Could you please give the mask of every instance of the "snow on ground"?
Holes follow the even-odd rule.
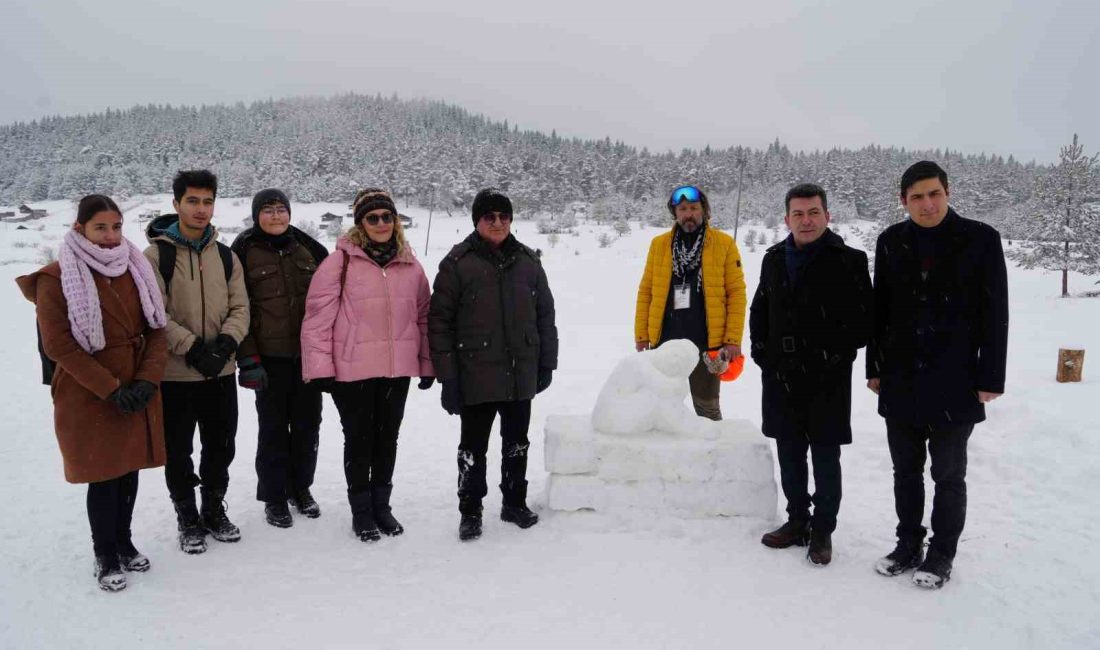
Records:
[[[241,416],[227,505],[244,538],[234,546],[211,541],[206,555],[185,557],[176,547],[174,518],[160,470],[143,471],[134,525],[135,541],[155,565],[148,574],[132,574],[126,591],[107,595],[94,586],[84,487],[65,484],[54,438],[48,389],[39,385],[32,312],[11,279],[37,268],[37,242],[57,243],[72,212],[67,202],[48,202],[44,231],[16,231],[13,224],[0,225],[0,302],[9,306],[0,326],[5,346],[0,384],[4,388],[0,467],[5,522],[0,531],[0,647],[201,647],[516,647],[729,648],[764,643],[803,648],[1100,648],[1100,564],[1090,557],[1100,533],[1093,506],[1100,493],[1100,427],[1096,423],[1100,299],[1059,299],[1055,274],[1010,269],[1012,315],[1007,395],[990,407],[988,421],[978,426],[970,444],[969,516],[952,581],[939,593],[917,589],[907,579],[876,576],[872,563],[894,545],[891,471],[883,424],[858,372],[853,408],[854,444],[843,449],[845,491],[832,566],[813,570],[798,549],[775,551],[759,545],[759,535],[780,521],[743,518],[688,520],[665,516],[549,512],[544,505],[543,424],[547,415],[591,413],[599,389],[616,363],[631,351],[634,300],[648,242],[659,230],[638,228],[603,250],[595,242],[599,228],[585,226],[551,246],[530,221],[515,224],[519,239],[542,249],[558,310],[562,358],[551,389],[534,401],[529,479],[533,504],[543,520],[525,532],[497,520],[499,493],[489,492],[484,538],[472,544],[458,543],[455,486],[458,420],[440,410],[438,390],[410,392],[395,477],[394,506],[408,533],[367,546],[352,537],[341,464],[342,440],[336,410],[326,398],[315,494],[325,513],[316,521],[298,517],[289,531],[267,526],[254,495],[255,416],[250,393],[240,391]],[[411,209],[418,226],[408,234],[431,277],[441,256],[472,227],[466,215],[433,219],[430,250],[424,255],[427,212]],[[723,387],[723,413],[759,423],[759,372],[750,364],[741,379]],[[1057,347],[1071,344],[1089,348],[1083,384],[1054,383]],[[135,215],[151,207],[169,210],[166,196],[128,200],[126,235],[143,243]],[[248,200],[222,198],[214,223],[236,225],[249,211]],[[751,297],[764,247],[744,252]],[[344,205],[295,205],[299,224]],[[490,449],[490,485],[498,481],[499,440]],[[1084,291],[1085,279],[1073,277],[1071,287]]]

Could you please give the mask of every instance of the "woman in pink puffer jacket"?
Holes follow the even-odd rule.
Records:
[[[337,252],[327,257],[314,274],[308,292],[301,338],[303,377],[306,382],[317,382],[332,395],[340,415],[344,438],[344,465],[355,534],[363,541],[378,541],[381,532],[394,537],[404,530],[391,513],[390,500],[398,434],[412,376],[421,378],[418,387],[426,391],[435,380],[426,333],[431,291],[424,270],[405,241],[397,211],[389,193],[376,189],[360,190],[353,205],[355,227],[337,241]]]

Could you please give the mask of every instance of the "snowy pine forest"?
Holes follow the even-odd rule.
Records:
[[[828,189],[834,218],[893,221],[899,216],[895,184],[904,168],[919,158],[935,159],[949,169],[961,212],[994,222],[1003,222],[1015,206],[1027,200],[1046,167],[996,155],[964,155],[949,150],[913,151],[883,146],[794,153],[777,140],[765,150],[738,147],[658,153],[609,140],[578,140],[519,129],[441,102],[349,94],[330,98],[301,98],[198,107],[144,106],[74,117],[52,117],[0,127],[0,205],[49,199],[71,199],[93,191],[118,196],[164,193],[177,169],[207,167],[218,173],[226,196],[245,196],[270,185],[288,190],[296,200],[308,202],[348,200],[363,184],[384,186],[408,203],[447,210],[464,209],[480,187],[496,186],[511,194],[520,212],[556,213],[579,201],[593,204],[600,219],[663,217],[665,194],[678,182],[693,182],[716,198],[736,193],[743,164],[742,218],[752,221],[773,218],[787,186],[800,181],[816,181]],[[719,221],[732,219],[735,201],[714,200]]]
[[[492,185],[510,194],[520,219],[540,218],[545,233],[573,229],[576,214],[614,226],[619,235],[629,229],[628,219],[660,226],[668,222],[665,201],[669,189],[680,183],[695,183],[710,194],[715,225],[732,229],[737,213],[741,224],[758,224],[769,230],[782,226],[783,193],[796,182],[819,182],[829,193],[829,207],[835,222],[869,222],[860,232],[869,246],[882,228],[904,217],[896,196],[901,171],[918,159],[936,159],[950,174],[953,205],[962,215],[992,223],[1009,242],[1023,243],[1007,253],[1025,267],[1100,275],[1100,169],[1077,140],[1061,148],[1061,160],[1052,166],[1020,161],[1000,153],[971,155],[945,149],[918,151],[875,145],[860,148],[794,153],[777,139],[764,150],[738,147],[658,153],[609,140],[584,140],[526,131],[443,102],[351,94],[327,98],[296,98],[200,107],[144,106],[74,117],[49,117],[0,127],[0,205],[79,197],[96,191],[119,198],[168,192],[172,176],[181,168],[209,168],[219,175],[222,196],[246,197],[265,187],[282,187],[298,202],[346,202],[364,185],[388,188],[404,205],[464,214],[478,189]]]

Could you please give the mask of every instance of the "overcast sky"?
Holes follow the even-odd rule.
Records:
[[[0,88],[0,125],[50,114],[77,114],[148,103],[196,104],[352,92],[441,99],[519,126],[569,136],[614,139],[658,151],[740,144],[761,147],[777,137],[795,150],[876,144],[1011,154],[1022,160],[1051,161],[1077,131],[1088,153],[1100,150],[1100,0],[809,1],[761,0],[745,2],[545,0],[537,3],[428,0],[369,2],[266,0],[5,0],[0,10]]]

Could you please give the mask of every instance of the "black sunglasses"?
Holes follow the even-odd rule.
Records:
[[[491,223],[498,221],[503,224],[511,222],[513,217],[512,213],[491,212],[481,215],[480,219],[486,222]]]
[[[379,221],[385,224],[391,224],[394,219],[394,215],[391,213],[387,213],[382,215],[376,215],[368,214],[363,218],[372,226],[378,225]]]

